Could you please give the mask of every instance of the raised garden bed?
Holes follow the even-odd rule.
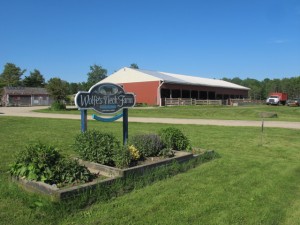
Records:
[[[56,201],[71,198],[69,197],[74,197],[88,191],[93,190],[97,188],[101,185],[108,185],[115,181],[118,177],[113,177],[102,179],[104,178],[99,178],[87,183],[81,184],[75,186],[59,188],[54,185],[46,184],[48,183],[27,180],[22,178],[18,178],[12,177],[12,180],[18,183],[21,187],[30,192],[33,192],[41,194],[48,196],[52,200]]]
[[[206,153],[202,153],[197,155],[193,155],[193,153],[180,151],[175,151],[174,157],[170,158],[163,158],[159,159],[155,158],[144,161],[142,165],[138,165],[130,168],[122,169],[107,166],[91,162],[84,161],[80,160],[80,162],[86,166],[90,171],[94,173],[98,173],[101,177],[87,183],[69,187],[58,188],[54,185],[50,185],[42,182],[31,181],[21,178],[11,178],[27,191],[35,192],[49,196],[53,200],[62,200],[79,195],[88,191],[96,191],[99,187],[99,191],[101,191],[101,186],[105,186],[110,185],[114,182],[121,178],[125,178],[131,174],[142,174],[146,171],[169,164],[175,162],[182,163],[187,161]],[[214,151],[209,151],[208,154],[214,154]]]
[[[120,176],[121,177],[125,177],[133,173],[142,173],[146,170],[155,168],[160,166],[169,164],[175,161],[179,163],[181,163],[189,160],[193,158],[194,156],[193,154],[189,152],[179,151],[174,151],[174,156],[170,158],[151,157],[144,161],[140,162],[140,165],[135,166],[133,167],[122,169],[108,166],[92,162],[91,162],[80,160],[78,161],[87,167],[95,170],[98,171],[105,176],[110,177]]]

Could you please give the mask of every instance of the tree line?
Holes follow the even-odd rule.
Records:
[[[5,63],[3,71],[0,75],[0,90],[4,87],[35,87],[46,88],[49,93],[53,98],[57,102],[61,102],[65,100],[68,95],[76,94],[79,91],[87,91],[95,84],[107,77],[107,70],[101,66],[95,64],[89,67],[90,70],[87,74],[87,80],[84,82],[77,82],[79,83],[65,81],[58,77],[54,77],[50,79],[46,82],[43,74],[37,69],[30,71],[28,76],[22,77],[26,71],[26,69],[22,69],[14,64],[12,63]],[[132,68],[138,69],[138,65],[134,63],[129,66]],[[1,96],[1,90],[0,93]]]
[[[283,92],[288,94],[289,98],[300,98],[300,76],[296,76],[298,77],[287,78],[277,79],[273,79],[265,78],[265,79],[261,81],[254,79],[248,78],[243,80],[238,77],[232,78],[233,79],[223,78],[223,80],[240,85],[250,88],[249,94],[249,98],[257,100],[263,100],[267,98],[271,92]]]
[[[12,63],[5,63],[3,71],[0,75],[0,89],[6,86],[19,87],[17,86],[30,87],[45,87],[54,98],[59,101],[63,100],[68,95],[74,94],[80,91],[88,91],[90,87],[107,77],[107,70],[101,66],[95,64],[90,67],[87,73],[87,80],[84,82],[68,82],[63,80],[58,77],[53,77],[46,82],[44,77],[39,70],[35,69],[29,73],[29,75],[22,78],[26,70],[19,67]],[[271,92],[284,92],[289,94],[289,98],[293,98],[300,97],[300,76],[280,79],[272,79],[266,78],[261,81],[252,78],[240,79],[239,77],[229,78],[221,78],[223,80],[240,85],[250,88],[249,95],[250,99],[261,100],[266,99]],[[130,68],[139,69],[138,65],[135,63],[131,63]]]
[[[65,81],[58,77],[54,77],[50,79],[46,82],[43,74],[39,70],[35,69],[29,73],[29,75],[22,78],[27,69],[22,69],[14,64],[12,63],[8,63],[4,65],[3,71],[0,75],[0,88],[7,87],[20,87],[18,86],[27,87],[45,87],[47,88],[53,86],[63,86],[67,94],[72,94],[76,93],[80,90],[85,91],[89,90],[90,87],[101,80],[107,77],[107,70],[98,65],[94,64],[95,65],[90,66],[90,70],[87,74],[87,82],[77,82],[79,83],[69,82]]]

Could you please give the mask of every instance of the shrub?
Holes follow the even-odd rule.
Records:
[[[75,147],[74,145],[75,150],[79,155],[82,159],[99,163],[107,165],[114,165],[113,158],[114,153],[120,148],[120,144],[113,134],[102,132],[95,130],[89,130],[79,134],[75,138]]]
[[[158,135],[154,134],[146,134],[142,135],[139,135],[133,136],[131,141],[132,143],[137,149],[141,154],[143,157],[158,156],[159,153],[164,147],[163,143]]]
[[[10,166],[10,174],[20,177],[24,177],[30,180],[43,181],[47,183],[51,183],[53,179],[53,171],[50,169],[53,168],[61,158],[61,156],[57,150],[52,146],[47,146],[43,144],[40,143],[32,145],[26,146],[25,150],[19,152],[16,157],[16,161]]]
[[[50,109],[54,111],[66,110],[66,105],[64,103],[55,101],[55,102],[52,103]]]
[[[171,127],[169,127],[165,129],[161,129],[159,132],[161,139],[168,149],[169,148],[170,148],[174,150],[187,150],[191,148],[189,140],[179,129]]]
[[[86,182],[91,180],[95,177],[86,167],[81,165],[76,161],[64,158],[53,146],[49,146],[39,143],[26,146],[25,150],[20,151],[16,158],[16,160],[10,167],[9,171],[11,175],[19,177],[23,177],[29,180],[41,181],[50,184],[55,184],[59,185],[69,183],[77,183]]]
[[[115,151],[115,153],[113,157],[114,163],[117,168],[128,168],[130,166],[132,159],[131,152],[129,151],[129,147],[126,145],[121,148]]]
[[[65,158],[64,158],[58,162],[55,167],[54,172],[54,179],[56,182],[57,186],[63,186],[67,184],[72,184],[85,183],[91,181],[95,178],[96,178],[96,175],[91,173],[85,166],[79,164],[78,160],[73,160]]]

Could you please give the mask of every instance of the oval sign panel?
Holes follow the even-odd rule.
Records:
[[[76,94],[75,98],[75,102],[76,106],[80,109],[93,109],[97,112],[107,114],[114,113],[124,108],[129,108],[135,106],[135,95],[132,93],[126,93],[121,86],[111,83],[103,83],[94,85],[90,88],[89,92],[85,92],[81,91]]]

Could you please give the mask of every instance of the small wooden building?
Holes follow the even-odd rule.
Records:
[[[108,82],[122,85],[126,92],[132,92],[136,94],[136,99],[137,103],[145,103],[149,105],[158,105],[160,106],[165,105],[165,100],[179,99],[201,100],[221,100],[225,101],[229,99],[242,99],[248,97],[249,88],[222,80],[205,78],[185,75],[175,74],[163,72],[135,69],[125,67],[117,71],[99,82],[100,83]]]
[[[2,96],[1,100],[2,106],[46,106],[51,105],[52,101],[51,97],[50,96],[45,88],[25,87],[4,87],[2,92]]]

